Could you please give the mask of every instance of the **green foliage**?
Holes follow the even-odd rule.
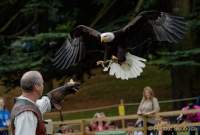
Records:
[[[60,0],[46,0],[42,1],[38,0],[32,0],[28,2],[26,2],[28,3],[24,6],[25,7],[20,10],[25,13],[35,12],[36,9],[38,13],[39,12],[46,12],[46,11],[48,12],[48,16],[50,20],[55,20],[55,19],[57,15],[57,13],[60,7],[61,8],[63,6]]]
[[[187,18],[189,19],[188,24],[192,32],[195,32],[199,34],[200,32],[200,1],[196,0],[194,0],[193,3],[192,7],[192,11],[189,17]]]
[[[64,33],[69,32],[70,32],[72,28],[73,28],[76,23],[75,21],[70,22],[69,20],[68,22],[67,22],[64,24],[58,24],[55,29],[55,32],[66,32]]]
[[[126,26],[123,24],[126,24],[129,20],[128,16],[122,16],[118,18],[108,24],[104,26],[104,24],[100,25],[99,24],[100,30],[101,31],[111,31],[121,29],[119,28]]]
[[[156,5],[158,1],[159,0],[144,0],[144,9],[146,10],[151,9],[155,9]]]
[[[23,72],[28,70],[35,69],[39,70],[46,73],[50,79],[52,74],[47,73],[53,73],[52,70],[53,70],[51,60],[54,55],[55,51],[61,46],[65,39],[68,32],[73,28],[76,23],[74,19],[78,13],[74,14],[71,13],[74,8],[64,9],[63,1],[59,0],[45,0],[41,1],[37,0],[32,0],[28,1],[24,0],[19,3],[14,3],[11,5],[6,5],[12,10],[1,10],[0,14],[7,14],[6,19],[1,20],[0,24],[4,24],[0,32],[0,69],[1,78],[5,85],[12,86],[16,85],[15,81],[19,79]],[[11,7],[15,5],[15,9]],[[35,18],[33,23],[33,18]],[[17,12],[16,16],[15,12]],[[17,11],[13,12],[15,10]]]
[[[149,63],[149,64],[165,66],[165,67],[180,66],[200,66],[200,48],[196,48],[194,49],[183,51],[167,52],[160,53],[161,57],[160,59],[154,60],[150,62]]]
[[[23,42],[29,41],[33,42],[36,46],[39,45],[40,45],[44,42],[48,43],[48,42],[52,41],[56,40],[55,41],[61,38],[65,38],[67,35],[67,33],[42,33],[38,34],[32,37],[33,36],[27,36],[21,37],[19,38],[21,39],[17,40],[11,44],[12,47],[19,46],[20,46],[24,43]]]
[[[22,37],[11,44],[10,47],[3,48],[5,52],[0,54],[0,69],[1,79],[3,80],[4,84],[5,85],[10,86],[7,88],[12,87],[18,85],[18,81],[17,81],[23,73],[24,72],[28,70],[39,70],[43,72],[47,78],[54,75],[52,71],[53,69],[52,65],[51,60],[55,51],[55,45],[58,45],[63,42],[67,34],[68,33],[42,33],[38,34],[33,37],[28,36]]]
[[[200,19],[196,18],[191,20],[188,22],[189,28],[190,26],[191,31],[198,33],[200,32]]]
[[[0,26],[0,70],[1,78],[7,83],[11,78],[16,81],[25,70],[36,69],[43,71],[49,75],[49,80],[55,76],[51,76],[52,70],[52,65],[51,60],[55,52],[61,45],[64,41],[67,34],[69,32],[78,24],[90,25],[92,24],[101,31],[109,31],[116,30],[127,24],[130,20],[130,16],[135,10],[138,0],[130,1],[132,0],[124,0],[122,1],[118,0],[114,1],[102,0],[69,0],[65,1],[59,0],[24,0],[18,1],[14,0],[10,1],[2,0],[0,4],[1,11],[0,12],[1,17]],[[184,65],[198,65],[199,61],[194,57],[199,57],[199,51],[196,55],[194,49],[192,53],[188,52],[174,52],[178,54],[161,54],[162,58],[158,60],[152,61],[152,64],[170,66],[175,64]],[[198,1],[196,1],[194,11],[188,19],[189,25],[192,31],[198,34],[200,30],[199,13],[200,6]],[[157,8],[159,0],[144,0],[140,9],[155,9]],[[19,73],[15,76],[12,76],[16,73]]]
[[[92,3],[92,4],[97,5],[104,5],[108,3],[108,0],[93,0]]]

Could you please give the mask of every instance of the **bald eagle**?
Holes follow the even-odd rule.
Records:
[[[128,50],[135,47],[149,43],[157,42],[161,42],[178,43],[184,37],[186,30],[186,24],[183,17],[175,16],[164,12],[152,11],[144,11],[140,13],[124,27],[118,30],[110,32],[106,32],[102,33],[92,28],[83,25],[79,25],[73,29],[68,37],[65,42],[57,52],[53,62],[56,67],[62,69],[68,69],[70,66],[80,62],[83,59],[91,59],[86,57],[87,51],[87,46],[104,46],[104,60],[100,61],[96,61],[98,65],[102,65],[104,71],[108,71],[110,76],[111,75],[121,79],[137,78],[143,71],[145,64],[146,59],[131,54]]]

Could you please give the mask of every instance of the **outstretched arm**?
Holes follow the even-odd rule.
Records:
[[[50,112],[51,110],[51,103],[49,97],[45,96],[42,97],[42,98],[36,101],[36,105],[37,105],[39,109],[42,114],[46,112]]]

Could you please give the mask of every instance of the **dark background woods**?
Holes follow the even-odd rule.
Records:
[[[172,98],[178,98],[198,96],[200,93],[200,70],[199,66],[200,56],[199,40],[200,28],[200,2],[197,0],[64,0],[0,0],[0,14],[1,18],[0,23],[0,69],[1,85],[5,86],[7,91],[11,90],[15,87],[19,85],[19,80],[23,72],[33,69],[41,71],[45,77],[46,83],[46,91],[52,89],[53,85],[53,79],[58,79],[62,83],[70,77],[74,77],[83,82],[88,80],[84,80],[84,74],[86,74],[90,77],[92,76],[91,69],[96,68],[95,64],[91,64],[98,59],[93,58],[86,64],[76,66],[66,71],[59,71],[52,66],[51,60],[54,56],[54,54],[64,41],[68,32],[74,27],[79,24],[90,26],[101,31],[108,31],[115,30],[122,27],[126,24],[138,13],[143,10],[156,10],[168,12],[172,14],[183,16],[185,17],[188,23],[188,32],[184,40],[177,45],[171,45],[171,49],[164,49],[157,57],[147,56],[150,60],[149,64],[158,66],[160,68],[170,71]]]

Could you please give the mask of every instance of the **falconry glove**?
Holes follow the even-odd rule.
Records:
[[[65,97],[67,95],[72,94],[76,94],[74,93],[78,92],[80,85],[81,84],[77,82],[73,82],[73,80],[69,82],[62,86],[55,89],[54,89],[48,93],[47,94],[47,95],[49,98],[53,107],[58,110],[61,110],[62,109],[61,102]]]

